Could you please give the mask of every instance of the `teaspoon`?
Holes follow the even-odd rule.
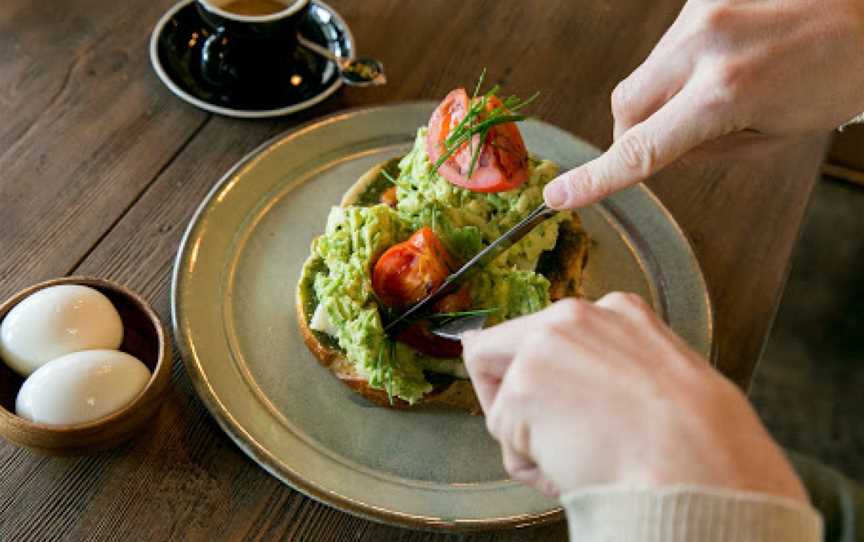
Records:
[[[297,38],[301,46],[334,62],[339,70],[342,79],[346,84],[354,86],[363,86],[382,85],[386,83],[386,78],[383,65],[379,60],[369,57],[349,58],[341,57],[335,54],[328,48],[311,41],[298,33]]]

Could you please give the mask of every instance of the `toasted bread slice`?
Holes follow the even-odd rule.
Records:
[[[315,274],[327,271],[322,260],[313,253],[304,265],[301,280],[297,287],[296,306],[299,327],[305,343],[319,362],[350,388],[375,404],[386,407],[404,409],[423,404],[440,404],[477,414],[482,414],[480,405],[470,381],[446,375],[434,375],[432,391],[412,405],[395,397],[391,403],[385,391],[372,388],[346,357],[333,337],[311,329],[309,323],[318,304],[313,288]],[[579,296],[583,269],[586,263],[589,241],[581,226],[577,215],[573,212],[571,221],[563,223],[556,247],[542,256],[538,269],[551,281],[550,296],[554,300],[569,296]],[[382,173],[382,169],[395,178],[398,174],[398,157],[373,167],[348,190],[340,203],[343,208],[352,205],[373,205],[378,203],[382,192],[390,186],[390,182]]]

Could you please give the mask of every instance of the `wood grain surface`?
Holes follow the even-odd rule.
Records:
[[[346,107],[439,97],[457,85],[469,85],[485,66],[490,79],[521,95],[543,91],[532,112],[604,148],[612,140],[608,95],[615,84],[641,62],[682,6],[679,0],[566,1],[330,0],[352,26],[360,52],[382,58],[391,84],[377,89],[346,89],[313,110],[279,120],[243,121],[208,115],[174,98],[148,67],[147,42],[153,25],[172,2],[165,0],[76,0],[61,4],[23,0],[5,0],[0,11],[0,172],[0,298],[43,279],[77,272],[117,280],[144,295],[164,318],[169,319],[168,290],[171,268],[181,233],[203,196],[231,165],[268,138],[305,121]],[[171,384],[163,407],[149,428],[120,450],[79,458],[47,458],[0,442],[0,540],[249,540],[466,541],[567,540],[564,523],[509,532],[448,535],[411,531],[361,520],[303,497],[266,474],[229,441],[199,402],[179,359],[175,359]],[[824,149],[825,138],[813,138],[753,163],[709,164],[666,172],[650,183],[691,237],[715,301],[720,369],[744,387],[749,382],[782,291],[791,255]]]

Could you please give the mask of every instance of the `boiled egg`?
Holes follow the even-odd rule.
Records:
[[[309,323],[310,329],[324,333],[335,337],[338,332],[338,328],[333,324],[325,307],[324,303],[319,303],[317,306]]]
[[[97,420],[121,409],[132,401],[146,386],[150,378],[150,372],[142,362],[130,354],[118,351],[101,349],[75,352],[56,358],[41,366],[25,380],[16,398],[16,414],[37,423],[53,425],[79,424]]]
[[[118,349],[123,339],[123,325],[116,309],[105,295],[94,289],[83,285],[65,284],[42,289],[27,297],[10,310],[0,325],[0,358],[17,373],[26,377],[51,360],[72,352],[94,349]]]

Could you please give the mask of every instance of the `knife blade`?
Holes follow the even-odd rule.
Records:
[[[559,211],[550,208],[543,203],[473,257],[459,269],[447,277],[441,286],[412,307],[385,325],[385,333],[389,336],[393,336],[403,329],[407,324],[427,313],[437,301],[456,289],[460,282],[476,269],[483,267],[520,240],[542,222]]]
[[[428,328],[430,333],[442,338],[456,341],[461,340],[462,336],[465,332],[483,329],[488,318],[487,314],[459,317],[445,322],[440,325]]]

